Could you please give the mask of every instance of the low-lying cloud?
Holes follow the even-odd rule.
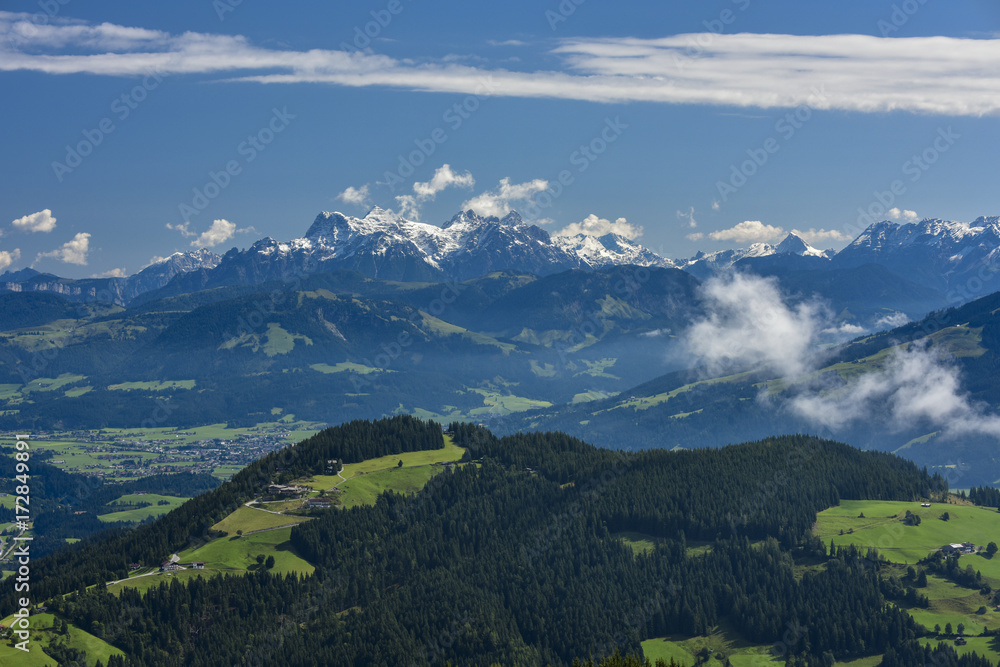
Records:
[[[981,434],[1000,438],[1000,416],[989,414],[985,406],[974,404],[961,386],[960,370],[924,344],[916,342],[901,347],[892,352],[881,369],[866,373],[838,386],[823,390],[817,387],[792,398],[790,405],[794,412],[814,423],[836,430],[860,421],[889,419],[894,428],[901,429],[922,425],[943,431],[950,435]]]
[[[714,376],[754,369],[787,379],[790,387],[788,395],[769,395],[767,405],[785,408],[814,425],[836,431],[864,421],[880,421],[900,430],[917,426],[951,435],[985,435],[1000,438],[1000,416],[991,413],[988,405],[976,404],[962,387],[960,368],[922,340],[896,347],[879,367],[872,366],[846,380],[837,372],[815,373],[822,368],[831,354],[820,346],[821,341],[849,339],[866,332],[854,324],[834,323],[830,309],[816,300],[792,305],[783,297],[776,279],[738,273],[709,279],[701,288],[707,315],[689,327],[684,336],[686,350]],[[878,324],[906,323],[906,315],[896,314]]]
[[[804,302],[792,307],[785,302],[776,279],[737,273],[708,280],[703,286],[702,293],[708,312],[704,318],[694,323],[687,331],[686,346],[714,375],[749,368],[763,368],[782,376],[796,377],[813,369],[819,358],[816,348],[817,337],[822,327],[824,307],[814,302]]]

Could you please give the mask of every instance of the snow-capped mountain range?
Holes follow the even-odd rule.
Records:
[[[223,257],[217,271],[222,274],[235,273],[258,280],[285,279],[310,272],[352,269],[374,278],[405,281],[464,280],[503,270],[546,275],[572,269],[592,270],[609,265],[638,264],[643,266],[674,267],[674,263],[619,235],[554,237],[540,227],[527,223],[514,211],[502,218],[478,216],[474,211],[460,212],[442,226],[407,220],[377,206],[362,218],[327,212],[319,214],[303,237],[284,242],[265,237],[244,251],[232,250]]]
[[[977,293],[985,287],[986,293],[1000,289],[1000,281],[990,287],[989,282],[1000,268],[1000,216],[983,216],[970,223],[930,219],[903,225],[887,221],[874,223],[832,259],[837,268],[847,268],[870,263],[880,264],[894,272],[915,282],[939,289],[960,289],[964,286]]]
[[[942,291],[984,273],[991,277],[1000,263],[1000,217],[982,217],[971,223],[928,219],[916,223],[900,224],[888,221],[874,223],[841,252],[815,249],[794,233],[776,245],[756,243],[747,248],[697,254],[689,259],[673,260],[664,258],[634,241],[616,234],[559,236],[526,222],[514,211],[501,218],[481,216],[472,211],[460,212],[442,226],[412,221],[377,207],[360,218],[333,211],[319,214],[303,236],[285,242],[265,237],[244,250],[234,248],[221,257],[207,250],[175,253],[126,278],[69,280],[27,269],[0,275],[0,291],[54,291],[75,300],[111,300],[124,305],[143,294],[171,284],[177,293],[214,286],[261,283],[274,280],[289,280],[310,273],[349,269],[377,279],[404,281],[469,280],[498,270],[547,275],[571,269],[594,270],[617,264],[682,269],[702,278],[732,267],[760,262],[810,270],[845,269],[876,263],[911,281]]]
[[[339,213],[320,213],[303,239],[292,241],[288,249],[312,250],[320,261],[327,262],[363,257],[374,264],[376,278],[381,271],[394,271],[392,260],[401,257],[414,261],[421,261],[452,279],[463,280],[498,270],[513,270],[545,275],[573,268],[594,269],[613,264],[673,267],[674,263],[619,235],[554,237],[540,227],[525,222],[516,211],[501,218],[479,216],[472,210],[460,212],[442,226],[406,220],[376,206],[363,218],[355,218]]]

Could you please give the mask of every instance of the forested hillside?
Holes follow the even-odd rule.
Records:
[[[195,499],[151,525],[41,560],[32,571],[37,600],[77,590],[49,607],[81,628],[97,629],[136,665],[271,664],[280,657],[283,664],[400,664],[401,658],[419,664],[569,664],[575,659],[641,652],[640,640],[673,634],[697,635],[722,622],[753,642],[770,645],[786,635],[790,623],[804,629],[789,653],[812,665],[876,654],[905,655],[922,631],[904,611],[886,603],[902,592],[875,554],[823,544],[809,534],[817,512],[844,499],[910,500],[943,494],[947,485],[894,455],[862,452],[839,443],[798,436],[775,438],[716,450],[628,452],[599,449],[559,433],[497,437],[482,427],[454,423],[454,442],[466,449],[466,463],[438,475],[414,497],[386,493],[373,505],[331,512],[292,529],[291,546],[317,568],[311,577],[271,575],[265,568],[249,575],[164,584],[143,595],[128,588],[119,595],[82,587],[119,575],[130,560],[157,558],[205,537],[206,528],[261,490],[262,485],[319,472],[328,457],[357,461],[388,454],[443,446],[440,426],[405,417],[379,422],[357,422],[337,427],[259,461],[216,490]],[[623,531],[640,532],[656,540],[655,549],[636,554],[620,537]],[[804,557],[822,565],[802,570],[795,561]]]

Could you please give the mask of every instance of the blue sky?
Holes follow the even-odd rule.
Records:
[[[579,0],[420,3],[414,0],[338,3],[270,3],[208,0],[155,3],[38,0],[5,3],[0,19],[0,78],[6,122],[0,125],[0,269],[34,268],[70,277],[136,272],[157,256],[206,246],[219,253],[266,235],[285,240],[301,236],[321,209],[360,215],[376,204],[427,222],[442,223],[466,205],[490,213],[515,208],[550,231],[624,232],[669,258],[778,239],[796,229],[817,247],[841,247],[865,225],[859,210],[904,221],[927,216],[966,221],[1000,213],[996,149],[1000,142],[1000,6],[994,0],[806,1],[718,0],[680,3]]]

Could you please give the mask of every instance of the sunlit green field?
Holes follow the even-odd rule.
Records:
[[[119,521],[126,521],[139,522],[151,516],[159,516],[168,512],[186,502],[189,498],[151,494],[130,494],[121,497],[114,502],[118,504],[151,503],[149,507],[113,512],[99,516],[100,520],[108,522]],[[167,505],[159,505],[160,501],[168,501]]]
[[[7,642],[0,643],[0,664],[4,667],[28,667],[55,666],[57,662],[42,652],[42,646],[47,645],[52,638],[65,639],[67,646],[86,651],[89,665],[94,665],[98,659],[106,664],[111,655],[124,655],[121,651],[95,636],[71,624],[68,625],[68,635],[62,635],[52,630],[55,615],[44,613],[30,616],[30,627],[31,635],[27,653],[9,646]],[[0,623],[9,626],[13,617],[9,616]]]
[[[378,496],[389,490],[405,494],[414,493],[423,488],[432,477],[444,471],[441,467],[427,465],[418,467],[391,468],[355,477],[342,484],[339,488],[342,492],[337,498],[345,509],[360,505],[374,505]]]
[[[278,574],[294,572],[305,574],[312,574],[314,567],[295,553],[288,542],[292,528],[282,528],[236,538],[230,537],[213,540],[204,546],[179,553],[182,565],[194,561],[202,561],[206,563],[204,573],[208,576],[215,572],[239,573],[257,567],[256,557],[261,554],[265,556],[274,555],[275,565],[271,572]]]
[[[215,530],[220,530],[231,536],[236,535],[238,530],[248,533],[252,531],[269,529],[295,523],[300,523],[309,519],[300,516],[275,514],[261,510],[248,507],[241,507],[211,528]]]
[[[929,552],[949,543],[966,541],[985,546],[991,541],[1000,541],[1000,513],[996,509],[938,503],[923,509],[918,502],[856,501],[842,501],[841,505],[819,513],[814,533],[828,544],[832,541],[840,545],[853,544],[864,547],[875,547],[892,562],[912,564],[927,556]],[[1000,556],[990,559],[977,555],[965,555],[959,560],[962,567],[970,564],[996,587],[1000,584]],[[901,521],[907,510],[921,517],[920,526],[907,526]],[[945,511],[950,518],[947,522],[940,518]]]

